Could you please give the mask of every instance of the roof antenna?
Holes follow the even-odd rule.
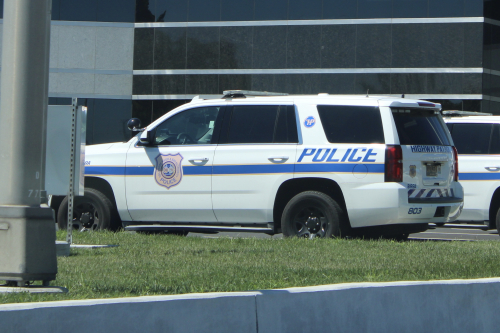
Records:
[[[401,97],[401,98],[405,98],[405,94],[403,93]]]
[[[369,97],[369,94],[368,96],[369,92],[369,89],[367,89],[367,92],[366,97]]]

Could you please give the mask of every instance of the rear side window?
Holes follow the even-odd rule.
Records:
[[[459,154],[494,154],[498,153],[498,144],[492,144],[490,148],[490,141],[492,136],[498,138],[498,128],[494,129],[492,124],[468,123],[456,123],[451,126],[449,126],[456,149]]]
[[[246,105],[244,106],[233,106],[229,115],[230,119],[226,138],[221,138],[221,143],[298,143],[297,127],[294,110],[293,106],[261,105]]]
[[[358,106],[318,105],[317,108],[326,137],[330,143],[359,143],[363,144],[376,143],[384,143],[385,141],[379,107]]]
[[[432,110],[412,109],[392,108],[392,112],[401,145],[450,145],[447,134],[447,130],[440,118],[441,116]]]

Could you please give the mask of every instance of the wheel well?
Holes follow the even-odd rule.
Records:
[[[493,229],[496,228],[496,215],[498,210],[500,206],[500,187],[495,190],[490,203],[489,214],[489,228]]]
[[[64,196],[57,196],[53,195],[51,200],[50,203],[50,207],[54,210],[56,218],[58,213],[59,207],[61,203],[64,198]]]
[[[116,207],[116,203],[113,191],[110,184],[105,180],[101,178],[95,177],[85,177],[85,179],[84,184],[85,188],[92,188],[97,190],[104,194],[113,204],[115,208]]]
[[[344,197],[342,191],[337,183],[333,180],[321,178],[296,178],[287,181],[282,184],[278,190],[275,200],[273,212],[273,216],[275,232],[281,232],[281,218],[284,209],[289,200],[299,193],[306,191],[316,191],[324,193],[330,196],[338,203],[348,216]]]
[[[93,177],[85,177],[84,182],[84,188],[92,188],[98,190],[106,196],[112,203],[116,210],[116,203],[113,191],[109,183],[105,180],[101,178]],[[55,212],[55,216],[57,216],[60,205],[65,196],[52,196],[51,203],[51,207]]]

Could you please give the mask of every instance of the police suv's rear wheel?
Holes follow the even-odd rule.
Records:
[[[316,238],[322,238],[339,237],[340,233],[341,221],[343,212],[339,205],[329,196],[321,192],[313,191],[307,191],[298,194],[291,199],[285,207],[281,220],[283,233],[284,237],[299,237],[311,239]]]
[[[500,235],[500,208],[498,208],[495,220],[497,230],[499,235]]]
[[[112,223],[112,219],[114,212],[114,207],[110,200],[102,193],[95,189],[89,188],[85,190],[83,197],[79,196],[74,196],[73,215],[73,228],[83,231],[90,230],[88,231],[107,230],[115,230],[115,223]],[[58,227],[63,230],[67,229],[68,213],[68,197],[65,197],[60,205],[57,218]]]

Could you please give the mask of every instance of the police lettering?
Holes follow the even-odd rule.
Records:
[[[373,158],[378,154],[373,152],[373,149],[369,149],[361,147],[356,148],[348,148],[345,153],[339,152],[337,148],[305,148],[302,152],[297,162],[301,162],[305,157],[312,156],[312,162],[346,162],[357,163],[361,162],[365,163],[370,162],[375,162],[377,161]]]

